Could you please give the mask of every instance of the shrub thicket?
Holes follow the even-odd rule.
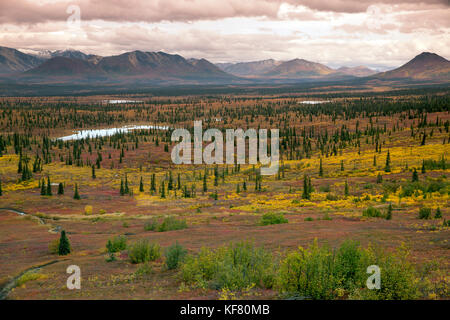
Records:
[[[131,262],[135,264],[140,263],[157,260],[161,255],[161,249],[159,243],[151,243],[146,239],[142,239],[130,245],[128,249],[128,255]]]
[[[288,219],[286,219],[282,213],[266,213],[261,217],[260,224],[263,226],[269,225],[278,224],[288,223]]]
[[[179,265],[184,259],[187,253],[187,250],[181,245],[177,242],[176,243],[169,247],[165,250],[166,265],[169,270],[174,269],[176,269]]]

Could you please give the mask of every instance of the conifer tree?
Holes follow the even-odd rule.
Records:
[[[62,230],[61,233],[58,250],[58,254],[61,255],[66,255],[70,253],[71,252],[71,248],[69,240],[66,235],[66,234],[65,230]]]
[[[385,172],[391,172],[390,161],[391,163],[390,158],[390,152],[389,149],[387,155],[386,159]]]
[[[95,179],[96,179],[95,167],[96,166],[92,165],[92,178]]]
[[[141,192],[145,192],[144,191],[143,179],[141,175],[140,180],[139,191]]]
[[[4,195],[3,194],[2,187],[2,183],[0,179],[0,196]]]
[[[59,183],[58,188],[58,195],[63,195],[64,193],[64,187],[63,183]]]
[[[124,191],[125,194],[129,194],[130,190],[129,191],[128,180],[127,175],[125,175],[125,178]]]
[[[304,174],[303,189],[302,198],[305,199],[310,199],[310,188],[308,180],[308,177],[305,175]]]
[[[80,200],[80,196],[78,190],[78,186],[76,183],[75,186],[74,197],[72,197],[76,200]]]
[[[412,175],[412,182],[416,182],[420,180],[419,179],[418,174],[416,169],[415,167]]]
[[[164,181],[162,181],[161,188],[161,198],[165,198],[166,197],[165,194],[165,186]]]
[[[150,191],[152,192],[156,192],[156,186],[155,175],[153,172],[151,179],[151,186]]]
[[[44,178],[43,177],[41,184],[41,193],[39,194],[44,195],[46,195],[47,191],[46,189],[45,182]]]
[[[47,178],[47,182],[46,195],[51,196],[52,194],[51,184],[49,176]]]
[[[122,178],[121,177],[120,191],[120,195],[123,196],[124,196],[125,192],[124,186],[124,182]]]
[[[205,174],[203,176],[203,192],[207,192],[207,176],[205,171]]]
[[[387,219],[385,220],[391,220],[392,218],[392,204],[389,204],[388,210],[385,218]]]

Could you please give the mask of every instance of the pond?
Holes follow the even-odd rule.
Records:
[[[168,130],[167,126],[143,125],[134,125],[130,126],[127,126],[111,128],[99,129],[93,129],[81,130],[71,135],[60,137],[56,139],[64,141],[72,140],[76,140],[85,139],[89,137],[91,138],[109,136],[119,133],[125,133],[129,132],[133,130],[152,129],[161,130]]]
[[[332,102],[328,100],[325,101],[302,101],[299,103],[304,104],[319,104]]]

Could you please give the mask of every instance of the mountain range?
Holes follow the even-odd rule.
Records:
[[[365,66],[332,68],[320,63],[299,59],[295,59],[287,61],[279,61],[272,59],[257,61],[234,63],[220,63],[214,64],[205,59],[188,59],[176,54],[169,54],[162,52],[152,52],[134,51],[112,56],[103,57],[72,50],[51,51],[47,50],[24,50],[20,51],[12,48],[0,47],[0,72],[3,82],[13,79],[17,81],[47,83],[72,82],[84,82],[88,81],[122,83],[120,82],[183,83],[244,83],[261,82],[318,81],[356,79],[395,80],[425,80],[429,79],[446,82],[450,82],[450,61],[434,53],[424,52],[414,58],[410,61],[396,69],[380,73]]]

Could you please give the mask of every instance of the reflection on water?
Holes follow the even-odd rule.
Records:
[[[332,101],[327,100],[325,101],[303,101],[299,103],[306,104],[315,104],[328,103]]]
[[[85,139],[89,137],[92,138],[98,137],[109,136],[113,135],[117,133],[126,133],[132,130],[147,129],[168,130],[167,126],[142,125],[141,125],[137,125],[133,126],[125,126],[118,128],[97,129],[83,130],[77,132],[77,133],[70,135],[57,138],[57,139],[65,141],[70,140],[74,140]]]
[[[103,102],[111,104],[115,104],[132,103],[143,103],[143,101],[137,100],[104,100]]]

